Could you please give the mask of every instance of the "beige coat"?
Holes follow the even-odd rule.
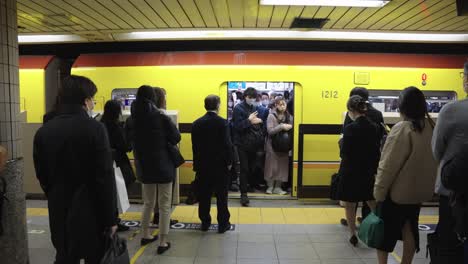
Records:
[[[374,189],[374,196],[377,201],[384,201],[389,192],[391,198],[395,203],[402,204],[418,204],[426,201],[432,198],[435,183],[437,168],[437,164],[433,157],[431,149],[431,141],[433,129],[426,119],[426,124],[424,129],[421,134],[413,130],[411,122],[407,121],[401,121],[394,126],[387,138],[379,164]]]

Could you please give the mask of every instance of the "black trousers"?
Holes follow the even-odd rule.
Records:
[[[371,210],[366,201],[364,201],[363,203],[362,201],[361,215],[362,219],[364,219],[370,214]],[[355,210],[357,212],[359,206],[359,202],[358,204],[357,202]]]
[[[436,228],[437,237],[442,248],[441,249],[440,257],[441,263],[463,263],[463,246],[460,246],[460,242],[457,237],[457,235],[454,230],[455,225],[455,221],[452,215],[452,211],[450,205],[449,197],[441,195],[439,197],[439,221]]]
[[[199,203],[198,213],[200,219],[203,224],[211,223],[210,209],[211,207],[211,198],[214,193],[217,201],[217,219],[220,226],[229,224],[230,214],[228,208],[228,189],[229,179],[226,171],[220,175],[206,175],[200,174],[199,183],[198,182],[199,191],[198,195]]]
[[[257,162],[256,163],[257,158],[257,154],[256,151],[247,151],[242,149],[238,147],[238,152],[240,164],[240,188],[241,194],[246,194],[248,191],[248,186],[254,179],[254,172],[256,168]]]

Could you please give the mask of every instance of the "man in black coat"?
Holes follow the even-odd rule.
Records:
[[[104,252],[104,234],[105,230],[112,235],[117,230],[116,189],[112,163],[111,150],[106,130],[103,124],[91,118],[88,113],[94,108],[93,97],[97,91],[96,87],[92,81],[84,77],[71,75],[63,80],[62,88],[59,92],[60,100],[56,116],[41,127],[35,135],[33,155],[37,178],[48,199],[50,229],[52,242],[57,251],[55,264],[75,264],[84,258],[87,264],[98,264]]]
[[[230,181],[228,172],[232,165],[232,146],[229,134],[229,128],[226,120],[218,115],[220,103],[220,98],[215,95],[211,95],[205,98],[205,107],[207,113],[193,123],[192,132],[193,165],[199,180],[198,186],[199,204],[199,217],[202,223],[202,230],[207,231],[211,223],[210,210],[212,193],[215,193],[217,201],[217,207],[218,232],[223,233],[230,229],[230,214],[228,208],[228,188]]]

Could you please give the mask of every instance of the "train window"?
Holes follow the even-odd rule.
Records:
[[[115,88],[114,90],[113,88],[111,95],[111,99],[114,100],[120,101],[125,111],[129,111],[132,103],[136,98],[137,89],[133,88]]]
[[[369,100],[373,107],[377,109],[382,112],[398,112],[398,100],[401,90],[369,90]],[[456,92],[452,91],[423,91],[426,98],[427,104],[428,112],[433,113],[439,113],[443,106],[448,103],[457,99]]]
[[[294,82],[270,82],[266,81],[262,82],[256,81],[248,82],[250,81],[227,81],[228,95],[227,93],[228,98],[227,114],[228,120],[232,119],[233,110],[235,106],[243,100],[243,91],[248,88],[251,87],[256,89],[258,94],[258,103],[268,108],[272,107],[272,102],[276,96],[283,96],[288,103],[292,97],[292,94],[294,90]]]

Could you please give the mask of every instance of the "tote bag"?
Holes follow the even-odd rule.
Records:
[[[383,245],[384,241],[384,221],[379,216],[381,210],[376,209],[376,212],[371,212],[363,221],[360,227],[358,234],[359,239],[370,248],[379,248]],[[376,208],[380,208],[379,206]]]
[[[116,165],[115,161],[113,165],[115,177],[118,200],[117,203],[119,213],[125,213],[130,207],[127,191],[124,178],[122,172],[120,168],[116,166]]]

